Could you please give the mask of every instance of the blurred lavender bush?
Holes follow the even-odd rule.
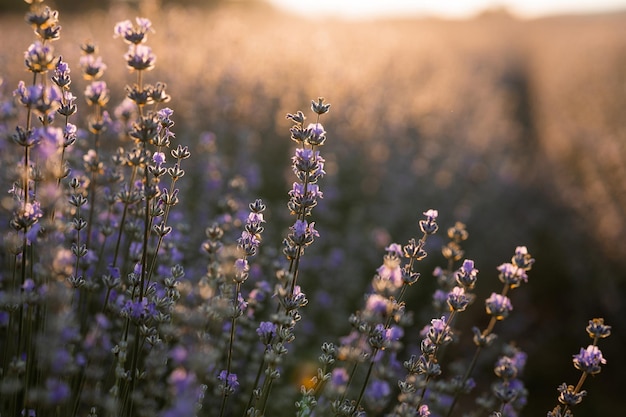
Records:
[[[514,324],[498,338],[500,322],[516,313],[511,291],[528,282],[535,261],[524,246],[515,247],[510,261],[492,268],[503,289],[492,293],[495,282],[479,283],[475,261],[464,256],[469,233],[460,221],[440,233],[438,210],[386,203],[409,193],[406,183],[385,185],[392,176],[425,171],[429,161],[396,160],[395,169],[383,176],[387,153],[380,143],[368,150],[356,142],[342,145],[356,150],[351,159],[338,160],[337,144],[327,161],[325,119],[331,107],[321,98],[311,102],[311,117],[299,111],[287,114],[296,148],[291,157],[291,187],[278,191],[260,181],[261,174],[285,175],[276,158],[268,168],[257,146],[249,146],[249,135],[225,147],[212,132],[200,133],[188,145],[176,134],[170,94],[164,80],[152,80],[158,59],[148,41],[154,31],[150,19],[123,20],[114,26],[112,35],[128,48],[117,65],[100,55],[97,43],[85,42],[75,63],[67,62],[55,47],[62,35],[58,14],[40,1],[32,1],[26,17],[36,36],[23,54],[28,77],[14,86],[3,85],[1,112],[2,183],[9,194],[2,200],[3,245],[0,284],[0,416],[154,416],[229,415],[438,416],[521,415],[529,394],[522,375],[528,358],[523,345],[503,340],[515,334]],[[576,385],[560,384],[560,375],[553,375],[554,403],[544,407],[548,416],[568,416],[587,394],[582,388],[587,376],[598,374],[606,361],[596,343],[611,333],[603,319],[592,319],[586,329],[593,342],[573,357],[574,368],[582,373]],[[406,243],[394,243],[386,224],[368,224],[352,205],[360,202],[354,188],[381,190],[372,201],[385,215],[402,219]],[[124,91],[110,91],[109,66],[127,67]],[[211,113],[197,96],[193,101],[181,102],[181,106]],[[218,127],[234,120],[246,126],[237,114],[219,114]],[[441,249],[441,267],[425,259],[432,248]],[[287,204],[285,210],[256,198],[257,193]],[[451,185],[447,174],[440,171],[431,186]],[[218,113],[236,109],[242,103],[225,103]],[[374,257],[382,257],[382,264],[368,271]],[[369,285],[356,275],[374,274]],[[359,251],[352,261],[344,259],[356,247]],[[274,158],[283,146],[267,148]],[[354,109],[338,109],[350,118]],[[75,86],[81,78],[86,86],[79,91]],[[460,313],[475,311],[466,321]]]

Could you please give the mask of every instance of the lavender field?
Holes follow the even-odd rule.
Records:
[[[470,20],[404,19],[360,22],[288,16],[261,4],[235,4],[203,9],[168,6],[138,10],[119,1],[106,12],[59,10],[58,23],[62,28],[47,70],[33,73],[33,57],[24,54],[37,38],[24,18],[29,6],[0,14],[0,133],[2,250],[0,280],[0,415],[75,416],[188,416],[257,415],[277,416],[396,415],[441,415],[470,416],[535,416],[554,411],[562,382],[575,385],[584,371],[587,396],[570,410],[577,416],[615,415],[623,404],[618,377],[625,369],[626,270],[626,13],[520,20],[503,12],[486,13]],[[69,66],[71,79],[50,114],[67,105],[70,90],[78,110],[47,119],[47,110],[30,113],[28,85],[47,79],[46,89],[60,80],[59,57]],[[602,317],[611,328],[611,337],[601,341],[602,373],[583,366],[589,320]],[[476,386],[469,395],[442,381],[465,373],[476,349],[473,326],[498,339],[478,348],[471,378]],[[420,381],[402,362],[421,355],[442,368]],[[528,355],[510,379],[493,367],[518,349]],[[42,126],[41,138],[27,145],[15,139],[16,126]],[[503,282],[514,308],[498,314],[493,310]],[[59,149],[49,150],[41,145],[52,126],[62,128]],[[322,371],[330,379],[311,383],[322,351],[330,357]],[[437,328],[443,315],[444,330],[428,355],[423,343]],[[144,33],[148,39],[125,43],[133,30]],[[373,296],[386,299],[382,313],[373,306]],[[144,137],[148,117],[155,125],[150,140]],[[509,281],[504,265],[512,265],[517,282]],[[150,84],[150,95],[141,103],[141,87]],[[503,392],[521,382],[524,386],[507,397]],[[479,274],[475,287],[461,278]],[[103,80],[108,92],[93,93]],[[69,121],[78,131],[67,135]]]

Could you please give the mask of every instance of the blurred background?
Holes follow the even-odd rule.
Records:
[[[474,259],[479,272],[478,297],[500,290],[495,267],[510,260],[516,245],[526,245],[536,261],[528,284],[512,292],[514,313],[495,330],[504,339],[512,339],[530,355],[524,378],[531,395],[524,416],[543,415],[556,405],[557,386],[563,382],[575,384],[579,376],[570,358],[590,342],[584,330],[589,318],[604,317],[614,333],[600,344],[608,363],[602,373],[584,383],[590,393],[575,411],[576,417],[612,414],[623,406],[618,378],[625,370],[626,246],[626,3],[571,2],[567,8],[534,9],[530,6],[494,7],[485,1],[461,10],[399,9],[356,13],[371,1],[336,12],[317,1],[317,8],[279,8],[281,2],[184,0],[98,1],[59,0],[46,2],[59,10],[63,36],[54,47],[78,74],[79,44],[91,40],[109,67],[104,77],[112,93],[109,112],[121,101],[124,85],[132,80],[123,64],[124,44],[112,38],[114,23],[140,15],[151,19],[156,30],[148,40],[157,56],[157,66],[148,80],[167,82],[179,142],[192,148],[195,165],[187,179],[184,217],[197,232],[197,243],[219,209],[205,202],[216,199],[207,183],[241,174],[250,198],[262,197],[269,205],[266,245],[278,248],[289,221],[285,206],[293,177],[288,163],[294,144],[290,140],[285,113],[308,109],[310,100],[323,95],[333,108],[322,120],[329,137],[322,151],[328,174],[320,184],[325,196],[313,216],[322,237],[307,252],[303,286],[312,301],[304,313],[309,324],[324,323],[325,334],[304,333],[299,339],[313,346],[348,332],[347,315],[361,304],[364,290],[382,260],[385,245],[418,236],[417,221],[428,208],[439,209],[441,233],[429,242],[429,256],[420,268],[423,280],[411,291],[410,309],[414,309],[419,329],[429,318],[433,267],[445,264],[438,248],[445,243],[445,230],[457,221],[465,222],[471,238],[464,244],[467,258]],[[0,5],[2,93],[9,95],[27,74],[22,65],[23,53],[33,38],[22,16],[28,8],[24,2],[1,0]],[[481,300],[459,322],[459,327],[486,324]],[[221,173],[204,168],[213,150],[207,150],[207,137],[222,153]],[[80,96],[86,84],[75,76],[73,94]],[[460,340],[470,344],[469,330]]]

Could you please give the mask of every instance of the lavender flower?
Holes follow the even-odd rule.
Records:
[[[512,263],[519,268],[526,270],[530,270],[535,261],[531,256],[525,246],[520,246],[515,249],[515,254],[512,259]]]
[[[443,316],[439,319],[432,319],[430,325],[427,330],[427,338],[435,345],[444,345],[450,343],[452,340],[452,335],[445,316]]]
[[[292,165],[293,171],[297,177],[302,182],[314,183],[319,179],[325,175],[324,166],[325,160],[321,157],[319,152],[308,148],[297,148],[295,152],[295,156],[292,157]]]
[[[61,89],[68,89],[71,83],[70,72],[71,72],[68,64],[62,60],[62,57],[59,57],[56,65],[54,69],[54,74],[51,78],[54,83]]]
[[[558,405],[547,415],[550,417],[566,417],[572,415],[569,408],[580,403],[587,392],[581,389],[588,375],[595,375],[601,372],[601,365],[605,364],[606,360],[603,356],[601,351],[595,344],[599,338],[606,337],[610,334],[610,326],[604,325],[604,320],[600,318],[590,320],[586,330],[593,339],[595,343],[585,348],[581,348],[579,353],[573,356],[573,361],[574,367],[583,372],[576,386],[570,385],[563,383],[557,388],[559,393],[558,401],[564,406]]]
[[[218,380],[220,383],[219,388],[224,392],[228,393],[229,395],[235,393],[239,387],[239,383],[238,380],[237,375],[233,373],[229,373],[225,370],[222,370],[218,376]]]
[[[270,344],[272,340],[276,335],[277,327],[275,323],[264,321],[259,324],[259,326],[256,330],[257,334],[258,334],[261,341],[264,345]]]
[[[33,73],[44,73],[55,68],[54,62],[55,58],[53,49],[50,45],[44,44],[39,41],[37,41],[30,45],[24,55],[26,67]]]
[[[608,337],[611,333],[611,326],[605,325],[604,323],[604,319],[600,318],[595,318],[590,320],[588,325],[586,329],[590,337],[595,340],[596,339],[604,338]]]
[[[152,28],[152,24],[150,20],[146,18],[137,17],[135,20],[136,24],[134,24],[129,20],[125,20],[116,24],[114,30],[114,37],[122,37],[127,43],[137,45],[146,42],[148,32],[154,31]]]
[[[473,289],[476,283],[478,270],[474,266],[474,261],[466,259],[463,263],[461,267],[455,273],[455,279],[458,284],[459,285],[468,290]]]
[[[100,79],[107,67],[103,62],[101,57],[98,57],[93,54],[88,54],[81,56],[79,64],[83,72],[84,78],[88,80],[95,80]]]
[[[502,320],[507,317],[510,312],[513,308],[511,302],[509,298],[500,294],[492,293],[490,297],[485,301],[486,309],[487,313],[498,320]]]
[[[559,402],[565,405],[570,407],[578,404],[582,402],[583,398],[588,393],[584,390],[578,392],[573,385],[568,385],[564,383],[558,387],[558,391],[560,394],[558,398]]]
[[[20,81],[17,88],[14,92],[21,104],[28,108],[36,111],[45,118],[60,107],[63,96],[59,88],[55,85],[45,87],[39,84],[26,87],[24,82]]]
[[[141,71],[148,71],[153,69],[155,65],[156,61],[156,56],[152,53],[152,49],[150,47],[143,45],[130,45],[128,52],[123,56],[126,60],[128,68],[132,70]]]
[[[606,359],[602,355],[602,353],[598,347],[594,345],[589,345],[586,349],[581,347],[579,354],[573,356],[573,363],[576,369],[586,373],[594,375],[601,372],[601,365],[606,364]]]
[[[498,277],[501,282],[507,285],[512,289],[520,286],[522,282],[526,283],[528,281],[528,277],[524,269],[513,264],[509,263],[505,263],[500,265],[497,269],[500,273]]]
[[[438,230],[438,226],[436,222],[438,215],[438,210],[430,209],[423,213],[427,220],[420,220],[419,225],[423,233],[428,234],[434,234]]]
[[[465,288],[456,286],[448,295],[447,302],[451,311],[464,311],[472,299],[465,293]]]
[[[86,87],[84,94],[89,105],[95,105],[104,106],[109,100],[109,91],[106,82],[102,81],[94,81]]]

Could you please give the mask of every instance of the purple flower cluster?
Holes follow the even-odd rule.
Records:
[[[559,393],[558,400],[559,404],[551,411],[547,413],[548,417],[561,417],[572,416],[570,408],[582,402],[583,398],[588,393],[581,388],[588,375],[595,375],[601,372],[601,366],[607,362],[601,351],[596,344],[599,339],[608,337],[611,332],[611,326],[606,325],[601,317],[590,320],[586,329],[588,334],[594,342],[586,348],[581,347],[579,353],[573,356],[573,363],[574,367],[582,372],[581,376],[576,386],[563,383],[556,389]]]
[[[575,368],[585,373],[593,375],[601,372],[601,365],[606,364],[606,361],[602,355],[602,353],[598,347],[594,345],[590,345],[586,348],[581,348],[579,354],[573,356],[573,363]]]
[[[501,294],[493,293],[489,297],[485,302],[486,313],[490,315],[497,320],[502,320],[506,318],[513,308],[511,301],[508,297]]]
[[[498,358],[494,367],[494,372],[498,379],[492,386],[492,392],[499,406],[499,411],[509,416],[518,416],[521,410],[526,405],[527,392],[520,377],[526,363],[527,355],[512,345],[505,346],[505,353]]]

